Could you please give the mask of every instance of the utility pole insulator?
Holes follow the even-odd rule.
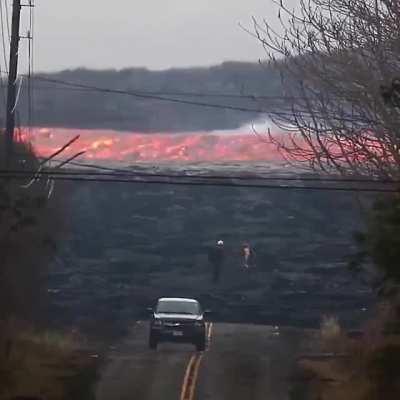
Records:
[[[5,141],[6,161],[6,165],[10,167],[14,152],[14,134],[15,124],[16,102],[16,92],[18,68],[18,59],[20,35],[21,0],[13,0],[12,27],[10,51],[8,85],[7,104],[7,113],[6,124]]]

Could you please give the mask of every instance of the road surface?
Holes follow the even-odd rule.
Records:
[[[301,352],[306,341],[305,331],[287,328],[277,329],[273,327],[254,325],[222,324],[209,324],[210,343],[205,353],[197,353],[192,345],[160,343],[157,351],[147,349],[148,335],[148,322],[136,323],[125,341],[118,345],[109,355],[109,362],[105,365],[96,389],[96,400],[256,400],[279,400],[290,399],[290,377],[297,354]]]

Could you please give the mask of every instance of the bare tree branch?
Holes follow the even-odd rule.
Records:
[[[279,33],[264,19],[253,18],[253,34],[266,50],[269,60],[281,73],[282,83],[287,100],[286,109],[279,105],[269,113],[272,121],[288,132],[284,139],[268,134],[267,139],[276,145],[280,151],[285,153],[285,159],[295,162],[308,163],[309,168],[327,172],[338,172],[342,174],[366,174],[399,179],[400,175],[400,9],[399,1],[381,0],[301,0],[299,10],[291,10],[284,1],[270,0],[280,7],[278,17],[282,29]]]

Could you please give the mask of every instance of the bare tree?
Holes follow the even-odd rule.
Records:
[[[269,21],[254,18],[254,34],[264,47],[270,62],[278,68],[281,74],[285,97],[289,99],[285,109],[278,108],[271,110],[271,118],[280,127],[286,130],[289,134],[277,137],[269,133],[269,139],[274,142],[290,162],[304,162],[308,168],[329,173],[352,174],[400,179],[400,84],[396,77],[400,76],[400,0],[300,0],[298,9],[290,9],[283,1],[271,0],[280,7],[278,17],[282,29],[273,29]]]

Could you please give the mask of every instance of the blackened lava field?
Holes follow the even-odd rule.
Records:
[[[358,200],[353,193],[337,192],[220,187],[184,187],[150,184],[65,183],[69,213],[64,240],[60,243],[49,281],[52,320],[59,324],[68,323],[96,331],[99,324],[110,330],[125,329],[132,320],[145,317],[145,309],[161,296],[176,296],[197,297],[205,306],[214,309],[214,318],[219,321],[312,327],[318,325],[323,314],[337,314],[344,325],[355,326],[365,319],[375,298],[369,286],[351,273],[348,267],[349,258],[356,250],[353,240],[354,232],[363,226]],[[279,170],[268,164],[203,165],[157,168],[158,172],[193,172],[207,174],[272,173],[299,176],[288,170]],[[219,237],[226,242],[227,260],[220,285],[211,284],[211,273],[207,260],[207,249]],[[239,248],[244,240],[250,242],[257,251],[257,272],[251,275],[245,274],[240,268]],[[154,172],[154,167],[142,167],[135,170]]]

